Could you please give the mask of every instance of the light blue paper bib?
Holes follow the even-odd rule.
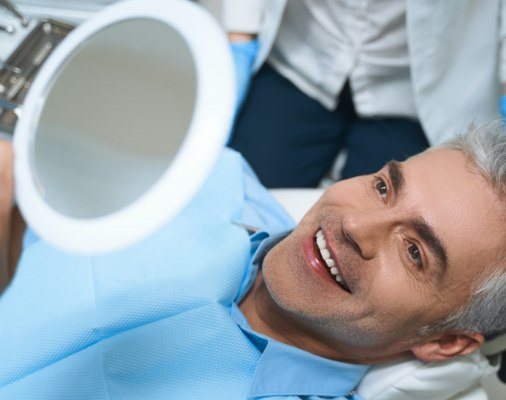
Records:
[[[244,205],[248,195],[244,189],[253,182],[244,177],[242,159],[235,153],[226,151],[205,186],[191,204],[169,225],[139,245],[111,255],[96,257],[83,257],[64,253],[38,240],[25,250],[13,283],[0,299],[0,399],[52,399],[239,399],[246,398],[260,354],[229,317],[229,306],[239,290],[250,255],[250,241],[247,232],[230,221],[240,221],[247,215],[249,224],[267,219],[273,221],[273,229],[284,229],[292,223],[275,203],[257,215]]]

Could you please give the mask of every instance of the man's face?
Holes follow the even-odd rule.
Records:
[[[477,279],[490,271],[490,267],[499,261],[505,237],[503,211],[498,198],[489,185],[460,152],[452,150],[437,150],[414,157],[403,163],[390,163],[376,174],[352,179],[338,183],[329,188],[290,235],[268,253],[263,265],[263,276],[269,295],[286,319],[320,342],[351,358],[380,359],[401,353],[423,340],[418,334],[421,328],[444,318],[467,302]],[[316,244],[319,230],[323,235],[324,243]]]

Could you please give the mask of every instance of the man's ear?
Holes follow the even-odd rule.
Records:
[[[414,356],[422,361],[435,361],[446,360],[456,356],[470,354],[479,348],[484,343],[484,338],[482,334],[476,333],[445,333],[427,342],[415,345],[410,349]]]

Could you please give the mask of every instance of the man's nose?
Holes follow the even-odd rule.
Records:
[[[393,226],[395,222],[390,213],[384,210],[376,210],[374,211],[354,211],[350,212],[343,218],[342,227],[345,240],[349,242],[362,257],[366,259],[370,259],[374,258],[382,243],[387,240]]]

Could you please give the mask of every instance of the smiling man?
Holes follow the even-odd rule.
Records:
[[[494,178],[483,176],[478,166],[458,148],[466,144],[458,141],[448,147],[425,152],[402,163],[392,161],[376,174],[343,181],[332,186],[307,214],[292,233],[267,253],[263,265],[263,272],[240,306],[253,328],[277,339],[328,358],[357,363],[375,363],[392,360],[410,353],[425,361],[447,359],[457,355],[469,354],[482,344],[485,336],[492,336],[505,328],[504,300],[489,311],[490,326],[466,326],[455,329],[429,329],[469,303],[471,296],[488,277],[495,276],[504,284],[499,287],[505,299],[505,223],[504,182],[491,182]],[[493,322],[500,318],[502,327],[495,327]],[[506,150],[503,138],[502,151]]]
[[[432,149],[401,163],[392,161],[376,174],[354,178],[332,185],[290,234],[260,232],[249,235],[239,225],[271,226],[271,232],[287,225],[283,212],[263,196],[255,182],[244,178],[239,157],[227,152],[201,193],[175,221],[147,241],[122,252],[98,257],[82,257],[65,254],[38,240],[26,246],[16,277],[0,300],[0,398],[19,399],[73,398],[116,399],[197,399],[319,398],[360,398],[353,392],[370,365],[412,356],[424,361],[438,361],[472,353],[486,340],[506,331],[506,136],[500,124],[486,124],[440,148]]]

